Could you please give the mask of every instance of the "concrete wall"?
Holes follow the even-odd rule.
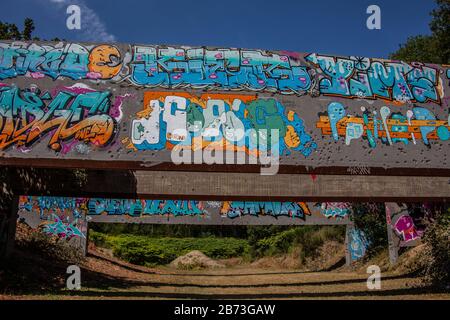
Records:
[[[171,150],[178,148],[186,150],[216,149],[259,157],[265,150],[256,144],[255,136],[242,139],[235,134],[238,129],[255,129],[258,135],[264,129],[279,129],[280,163],[284,165],[312,168],[344,168],[344,174],[372,174],[374,168],[390,169],[394,172],[449,169],[449,73],[441,66],[357,57],[344,57],[285,52],[220,48],[26,42],[4,42],[0,43],[0,159],[3,164],[14,164],[14,159],[38,160],[55,158],[54,166],[62,166],[70,160],[85,160],[79,166],[88,166],[89,161],[121,161],[145,169],[171,162]]]

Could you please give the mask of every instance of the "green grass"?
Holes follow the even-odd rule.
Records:
[[[152,266],[166,264],[178,257],[194,250],[198,250],[210,257],[216,259],[236,257],[246,255],[249,249],[249,245],[247,240],[232,238],[207,237],[203,238],[191,238],[151,237],[127,234],[117,235],[106,235],[102,233],[91,231],[90,238],[96,245],[111,248],[114,255],[129,262],[134,264]]]

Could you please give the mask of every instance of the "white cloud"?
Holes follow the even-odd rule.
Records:
[[[85,2],[81,0],[76,1],[70,0],[48,0],[58,7],[57,10],[63,9],[65,15],[67,6],[72,5],[77,5],[80,7],[81,17],[81,29],[76,31],[79,35],[81,41],[94,42],[115,42],[116,38],[113,34],[109,33],[104,23],[99,16],[93,9],[89,8]]]

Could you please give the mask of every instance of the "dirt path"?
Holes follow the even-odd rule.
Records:
[[[436,292],[420,285],[420,279],[405,275],[383,274],[381,290],[369,291],[366,285],[367,275],[363,273],[349,272],[309,272],[290,270],[271,270],[244,266],[222,269],[203,271],[184,271],[166,268],[148,268],[132,265],[97,252],[92,252],[82,268],[82,290],[74,292],[63,291],[42,295],[0,296],[0,299],[132,299],[175,299],[179,298],[190,299],[331,299],[450,299],[450,292]]]

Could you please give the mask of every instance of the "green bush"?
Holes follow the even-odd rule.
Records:
[[[243,256],[247,254],[249,247],[247,240],[232,238],[218,238],[214,237],[196,238],[179,238],[163,237],[155,238],[151,237],[126,234],[115,236],[106,235],[96,232],[90,232],[90,239],[97,245],[112,248],[114,255],[127,261],[134,264],[145,265],[158,265],[170,263],[174,259],[191,251],[198,250],[210,257],[217,259]]]
[[[89,232],[89,239],[94,242],[97,246],[106,247],[110,246],[108,244],[107,237],[105,234],[91,230]]]
[[[300,247],[300,254],[302,259],[315,255],[319,247],[326,241],[334,240],[343,242],[345,233],[345,226],[322,227],[314,226],[302,226],[300,227],[291,227],[291,228],[258,240],[252,245],[252,250],[253,256],[259,257],[264,256],[270,256],[280,254],[287,253],[296,248]]]
[[[352,206],[353,214],[351,216],[356,228],[362,231],[370,244],[368,255],[372,256],[381,250],[384,250],[388,244],[387,236],[386,213],[384,203],[354,203]]]
[[[345,233],[345,226],[249,226],[247,230],[248,240],[229,237],[224,238],[211,236],[198,238],[188,237],[183,238],[150,236],[131,234],[120,234],[108,235],[94,231],[90,231],[90,240],[99,246],[111,248],[115,256],[135,264],[146,265],[157,265],[166,264],[178,257],[194,250],[198,250],[212,258],[218,259],[235,257],[254,258],[269,256],[291,252],[295,248],[300,248],[301,259],[315,255],[319,247],[326,241],[332,240],[343,242]]]
[[[39,230],[31,230],[31,227],[30,230],[26,235],[16,236],[16,245],[20,249],[39,254],[48,259],[53,261],[66,262],[72,264],[80,264],[84,258],[83,254],[79,248],[70,244],[65,239],[59,239],[58,237],[45,234]]]

